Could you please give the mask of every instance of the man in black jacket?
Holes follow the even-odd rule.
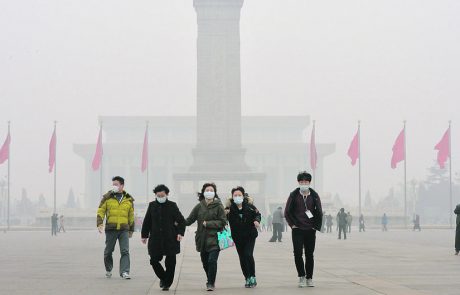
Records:
[[[176,263],[176,255],[180,253],[180,243],[185,231],[185,219],[174,202],[168,200],[169,189],[164,185],[158,185],[153,191],[156,196],[156,200],[150,203],[143,222],[141,233],[142,243],[146,244],[148,239],[148,252],[150,256],[150,262],[156,275],[160,280],[160,287],[166,292],[173,283]],[[166,269],[159,263],[163,258],[166,255],[165,264]]]
[[[297,269],[299,280],[299,287],[314,287],[313,278],[314,262],[314,258],[313,254],[315,249],[316,237],[316,231],[320,231],[322,226],[323,214],[320,197],[314,190],[309,187],[313,176],[304,171],[298,174],[297,179],[299,187],[292,192],[289,197],[285,209],[285,217],[289,225],[292,229],[292,238],[294,251],[295,263]],[[305,248],[305,263],[302,256]]]
[[[460,204],[458,204],[455,209],[454,212],[457,216],[456,219],[456,229],[455,246],[455,255],[459,255],[460,249]]]

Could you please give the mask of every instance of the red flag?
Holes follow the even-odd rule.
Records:
[[[316,170],[317,166],[317,152],[316,148],[315,131],[315,125],[314,123],[311,135],[310,150],[310,160],[311,168],[312,170]]]
[[[398,163],[405,160],[406,157],[405,152],[405,127],[400,133],[397,138],[394,144],[393,149],[393,155],[391,161],[391,166],[394,170],[396,168]]]
[[[359,142],[359,130],[354,137],[351,143],[347,155],[351,158],[351,162],[352,166],[354,166],[359,158],[360,157]]]
[[[9,154],[11,139],[10,133],[9,131],[6,139],[1,149],[0,150],[0,164],[2,164],[7,160],[9,160]]]
[[[142,155],[141,171],[144,173],[148,166],[148,128],[146,128],[145,132],[143,148]]]
[[[56,134],[56,128],[54,128],[54,131],[51,138],[49,146],[49,173],[51,173],[52,172],[55,165],[56,159],[56,145],[57,141]]]
[[[438,150],[437,160],[439,164],[441,169],[445,169],[445,163],[450,156],[451,151],[450,150],[450,138],[451,134],[450,131],[451,129],[450,126],[443,136],[440,142],[435,146],[435,150]]]
[[[102,141],[102,128],[101,126],[99,133],[96,149],[93,159],[92,163],[92,167],[93,171],[95,171],[99,169],[101,165],[102,161],[103,152]]]

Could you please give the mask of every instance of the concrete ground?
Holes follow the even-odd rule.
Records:
[[[403,295],[424,294],[460,294],[460,256],[454,256],[453,243],[455,231],[451,230],[427,230],[416,232],[392,229],[384,233],[375,229],[364,233],[352,232],[347,240],[337,240],[336,234],[317,234],[315,280],[316,288],[298,289],[289,231],[285,236],[282,243],[268,243],[271,233],[262,233],[258,239],[255,252],[258,287],[254,289],[245,289],[237,255],[233,248],[221,252],[215,294],[281,294],[357,294],[399,294]],[[150,266],[146,248],[140,241],[139,232],[131,240],[131,281],[123,280],[116,276],[106,280],[103,262],[104,236],[95,231],[71,231],[52,238],[47,231],[27,231],[0,233],[0,294],[79,294],[124,294],[166,294],[159,289],[157,280]],[[194,228],[189,228],[182,246],[182,252],[178,257],[175,281],[169,293],[180,294],[205,294],[205,276],[200,263],[199,254],[195,251],[193,235]],[[118,245],[114,256],[115,264],[114,273],[118,273]]]

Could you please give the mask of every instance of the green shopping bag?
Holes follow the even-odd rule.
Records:
[[[228,248],[232,247],[235,245],[231,235],[231,231],[229,227],[225,227],[222,231],[217,233],[218,237],[218,241],[220,250],[224,250]]]

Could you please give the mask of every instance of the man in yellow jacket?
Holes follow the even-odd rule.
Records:
[[[114,250],[117,239],[118,241],[121,254],[120,263],[120,276],[124,279],[130,279],[129,237],[130,239],[134,231],[134,200],[124,189],[124,178],[117,176],[112,178],[113,188],[103,196],[97,212],[97,226],[100,233],[104,231],[103,220],[106,219],[105,229],[106,241],[106,246],[104,252],[104,262],[106,270],[106,277],[110,279],[112,275],[113,261],[112,254]]]

